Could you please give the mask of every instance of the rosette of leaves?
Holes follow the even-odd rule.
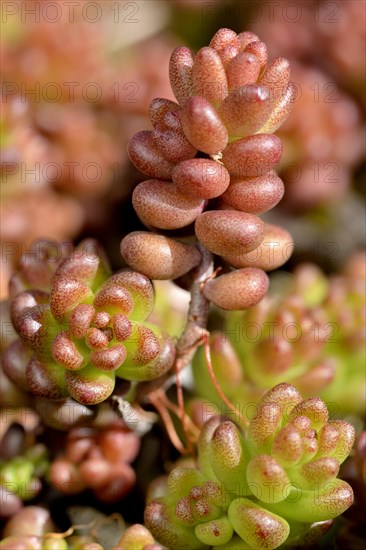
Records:
[[[130,464],[137,456],[140,446],[140,439],[136,434],[120,424],[114,423],[98,430],[89,427],[75,428],[69,431],[65,443],[65,451],[61,452],[53,461],[49,470],[49,477],[51,484],[64,494],[76,494],[89,488],[93,491],[98,500],[105,502],[114,502],[119,500],[133,488],[136,480],[136,475]]]
[[[48,258],[37,266],[31,263],[34,280],[27,271],[26,261],[22,262],[28,289],[13,294],[11,301],[11,320],[20,337],[6,348],[3,359],[3,369],[9,378],[38,397],[54,400],[60,400],[70,396],[82,404],[91,405],[101,402],[108,398],[114,390],[116,377],[127,380],[144,381],[154,379],[169,370],[174,360],[175,351],[172,340],[156,326],[145,321],[153,309],[153,286],[147,276],[128,270],[112,275],[103,253],[95,241],[86,240],[59,262],[51,276],[48,270],[50,262]],[[38,276],[40,280],[40,288],[36,287]],[[50,283],[48,290],[43,289]]]
[[[244,404],[256,401],[272,386],[284,380],[294,384],[304,396],[318,395],[334,408],[336,414],[365,413],[365,378],[364,374],[365,356],[365,256],[360,252],[350,258],[341,274],[328,277],[314,264],[302,264],[294,270],[290,284],[288,276],[279,276],[273,292],[249,311],[240,313],[231,312],[225,320],[222,332],[212,332],[210,339],[213,370],[218,382],[231,401]],[[205,362],[204,351],[199,349],[194,359],[194,371],[197,394],[218,404],[220,400],[204,366]]]
[[[348,455],[354,442],[354,428],[345,421],[330,421],[326,404],[319,398],[303,399],[294,386],[284,383],[276,386],[263,397],[246,429],[242,429],[238,423],[218,416],[212,417],[204,426],[198,442],[198,463],[196,468],[175,467],[168,477],[166,494],[153,499],[147,506],[145,513],[145,523],[157,540],[172,550],[195,549],[217,547],[227,550],[251,548],[257,550],[261,548],[271,549],[297,540],[313,530],[320,533],[330,525],[330,520],[343,512],[352,504],[353,496],[351,486],[336,477],[340,466]]]
[[[170,61],[170,80],[177,102],[160,98],[154,99],[149,107],[153,131],[140,131],[129,141],[129,156],[136,167],[152,179],[144,181],[135,188],[132,199],[134,208],[144,224],[153,230],[153,234],[142,231],[130,233],[121,243],[122,255],[129,265],[154,279],[174,279],[185,274],[200,262],[196,247],[156,233],[191,227],[191,235],[214,255],[220,256],[227,265],[239,269],[234,273],[227,273],[206,283],[202,288],[206,297],[224,309],[242,309],[257,303],[266,292],[268,281],[264,271],[272,270],[286,262],[293,249],[292,238],[284,228],[264,223],[258,215],[271,209],[281,200],[284,190],[283,183],[273,170],[282,154],[281,140],[273,133],[288,116],[295,90],[290,81],[290,64],[285,58],[277,58],[267,65],[267,48],[254,33],[248,32],[237,34],[229,29],[220,29],[211,40],[209,47],[201,48],[196,55],[187,47],[179,47],[173,51]],[[245,292],[237,292],[245,286]]]
[[[41,479],[48,466],[47,448],[42,444],[35,444],[26,450],[24,454],[20,456],[16,456],[8,460],[2,460],[0,457],[0,486],[5,493],[9,492],[17,496],[23,501],[28,501],[35,497],[40,491],[42,487]]]
[[[69,241],[58,242],[50,239],[38,239],[33,241],[24,253],[20,257],[16,269],[12,274],[9,283],[9,295],[10,299],[14,297],[19,293],[26,290],[30,290],[34,288],[47,292],[51,292],[52,283],[54,274],[61,262],[70,256],[74,250],[73,244]],[[91,240],[84,240],[81,245],[82,248],[93,250],[97,244]],[[107,262],[102,250],[98,245],[98,255],[103,254],[103,261]]]

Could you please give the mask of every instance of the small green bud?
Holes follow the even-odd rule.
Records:
[[[233,528],[230,522],[226,516],[204,523],[197,525],[195,529],[195,533],[198,538],[203,543],[209,546],[220,546],[229,542],[233,535]]]
[[[134,524],[126,530],[119,541],[118,546],[125,548],[129,550],[143,550],[144,545],[152,544],[154,543],[154,539],[148,529],[142,525],[138,524]]]
[[[68,544],[66,540],[62,538],[58,537],[46,536],[48,537],[43,537],[42,542],[42,550],[68,550]]]

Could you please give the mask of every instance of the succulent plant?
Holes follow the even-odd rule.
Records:
[[[81,5],[73,12],[73,24],[63,15],[58,22],[48,21],[50,3],[30,2],[29,8],[44,9],[42,20],[23,24],[21,10],[6,15],[4,42],[5,106],[2,202],[6,223],[3,267],[10,280],[8,302],[1,303],[1,393],[0,490],[2,527],[0,547],[6,550],[191,550],[217,547],[226,550],[313,546],[334,525],[323,545],[335,536],[345,547],[357,546],[364,521],[365,431],[353,442],[362,420],[344,415],[364,413],[365,256],[353,255],[341,274],[326,276],[315,265],[300,265],[292,273],[274,274],[270,296],[268,273],[287,262],[294,248],[294,240],[281,222],[295,226],[291,209],[339,198],[347,187],[350,170],[361,159],[360,116],[352,101],[336,89],[334,109],[321,102],[313,125],[313,95],[328,89],[325,74],[299,64],[290,78],[290,61],[280,56],[267,62],[267,46],[253,33],[219,29],[207,46],[195,53],[187,47],[176,47],[169,60],[169,78],[150,61],[156,56],[164,65],[171,39],[154,37],[135,49],[136,60],[124,55],[125,42],[140,40],[130,25],[115,42],[111,24],[132,22],[129,13],[116,13],[114,2],[96,2],[94,8],[107,18],[95,33]],[[116,225],[106,218],[114,200],[121,200],[134,181],[139,181],[132,195],[133,208],[146,230],[123,219],[121,254],[128,267],[114,274],[99,244],[91,239],[78,243],[36,240],[24,254],[23,249],[47,227],[48,237],[61,240],[97,223],[113,251]],[[301,178],[282,211],[283,218],[270,211],[281,201],[289,170],[275,174],[290,160],[300,163]],[[161,296],[153,313],[154,291],[150,278],[191,290],[183,298],[171,293]],[[61,98],[19,97],[36,83],[47,90],[50,80],[60,81]],[[92,76],[102,93],[94,102],[86,99],[78,85],[73,91],[75,101],[65,98],[76,75],[85,92]],[[310,23],[313,6],[304,9],[304,37],[311,27],[316,28],[316,44],[329,48],[324,25]],[[133,169],[120,190],[110,188],[127,154],[143,178]],[[287,154],[282,158],[281,134],[275,135],[298,98],[299,81],[304,93],[294,120],[282,129]],[[59,504],[76,499],[81,504],[68,509],[69,529],[58,516]],[[326,168],[335,155],[341,181],[334,190]],[[140,525],[142,511],[123,499],[134,486],[133,505],[146,495],[145,524]],[[56,511],[57,527],[43,507],[25,505],[33,497]],[[118,92],[131,84],[139,99],[125,102]],[[155,22],[160,29],[169,5],[160,2]],[[185,373],[193,359],[194,383],[187,392]],[[100,176],[90,182],[84,167],[95,164]],[[133,134],[148,112],[151,123],[150,129]],[[40,171],[26,171],[24,192],[20,167],[36,164]],[[327,186],[312,185],[313,160],[317,161],[314,177],[326,180]],[[154,23],[150,17],[142,35],[153,32]],[[159,420],[170,440],[162,442]],[[84,505],[89,494],[98,510]],[[357,67],[360,56],[344,64]],[[301,46],[287,53],[312,51]],[[12,265],[20,259],[16,272],[10,277]],[[126,152],[120,146],[132,135]],[[350,15],[358,13],[352,0]],[[229,313],[210,308],[211,303]]]
[[[89,240],[83,242],[65,258],[55,264],[44,252],[47,248],[45,242],[41,243],[41,259],[39,263],[32,261],[33,250],[26,254],[22,263],[30,289],[21,291],[22,276],[13,277],[10,287],[16,287],[11,302],[11,316],[13,324],[20,337],[6,348],[3,359],[3,369],[8,377],[38,397],[56,400],[64,399],[69,395],[81,403],[92,405],[107,399],[114,390],[116,376],[126,380],[150,380],[164,374],[172,365],[175,353],[172,340],[156,326],[145,322],[153,307],[153,288],[151,282],[142,274],[127,270],[111,275],[109,267],[97,243]],[[32,275],[41,282],[39,289]],[[30,266],[27,270],[27,259],[30,259]],[[50,284],[49,292],[43,289]]]
[[[129,265],[154,279],[175,278],[182,276],[200,263],[195,245],[181,242],[156,232],[182,229],[195,223],[193,232],[197,241],[212,253],[223,258],[227,265],[239,269],[208,281],[203,286],[203,295],[223,309],[244,309],[260,301],[268,289],[268,280],[264,272],[274,269],[286,262],[293,250],[292,238],[284,228],[262,222],[258,215],[274,207],[281,199],[284,191],[283,184],[273,170],[281,158],[282,148],[280,140],[273,133],[282,123],[289,113],[295,89],[290,82],[290,64],[285,58],[277,58],[267,65],[267,48],[254,33],[246,32],[236,34],[233,30],[222,28],[214,35],[208,47],[201,48],[196,55],[187,47],[177,47],[170,58],[170,82],[178,103],[158,97],[150,104],[150,117],[154,130],[136,133],[129,142],[129,155],[136,167],[151,178],[139,184],[133,192],[133,205],[142,222],[156,233],[133,232],[122,240],[121,253]]]
[[[8,518],[12,516],[22,508],[23,504],[37,497],[43,487],[44,475],[47,469],[49,461],[49,455],[47,447],[38,438],[39,432],[39,420],[36,414],[24,408],[17,409],[15,404],[13,409],[1,409],[1,415],[0,432],[1,436],[0,447],[0,493],[1,497],[0,518]]]
[[[111,550],[163,550],[163,547],[158,544],[156,544],[153,537],[146,527],[140,524],[134,524],[127,529],[124,533],[117,546]]]
[[[362,125],[362,115],[353,98],[337,87],[334,82],[329,82],[329,75],[314,67],[294,63],[292,69],[292,78],[298,90],[297,100],[293,105],[291,115],[279,131],[279,137],[283,140],[284,154],[278,169],[286,187],[285,197],[284,201],[288,210],[296,212],[318,206],[329,209],[333,203],[338,203],[350,192],[354,170],[362,160],[363,152],[361,143]],[[310,128],[307,123],[308,116],[312,117],[313,123]],[[314,133],[317,137],[314,144]],[[331,87],[331,97],[328,95]],[[318,143],[323,144],[319,148]]]
[[[0,542],[0,547],[4,550],[45,550],[163,550],[162,546],[156,543],[147,528],[139,524],[135,524],[125,529],[121,538],[113,547],[96,541],[97,535],[97,530],[89,530],[83,534],[69,534],[74,531],[73,527],[66,533],[56,533],[54,525],[47,510],[39,506],[27,506],[7,522],[4,529],[4,537]]]
[[[17,496],[23,501],[27,501],[33,499],[40,491],[42,487],[42,483],[40,478],[44,475],[48,465],[47,449],[44,444],[35,444],[27,449],[21,456],[15,456],[7,460],[0,459],[0,486],[3,494],[7,493],[11,493]],[[5,503],[10,496],[4,499]]]
[[[271,549],[304,535],[314,523],[325,522],[339,515],[352,504],[353,496],[351,486],[337,478],[340,465],[348,456],[354,442],[354,427],[345,421],[330,421],[326,404],[318,398],[303,399],[294,386],[284,383],[276,386],[262,398],[247,428],[243,429],[236,421],[214,416],[204,425],[198,443],[198,464],[196,468],[177,467],[169,474],[166,495],[152,500],[147,506],[145,513],[145,523],[157,540],[171,549],[199,549],[213,546],[226,549],[263,548]]]
[[[217,379],[226,395],[235,403],[246,404],[257,400],[273,385],[285,380],[293,384],[306,396],[319,396],[331,406],[334,413],[341,415],[348,413],[364,413],[366,407],[364,370],[365,360],[365,257],[362,252],[352,255],[341,274],[328,277],[314,264],[303,264],[294,269],[290,284],[288,276],[278,276],[277,288],[258,305],[244,313],[230,313],[224,321],[224,331],[211,333],[210,338],[213,368]],[[204,352],[201,348],[194,358],[194,371],[197,394],[216,403],[220,402],[218,396],[205,368]]]
[[[256,17],[253,23],[253,30],[261,35],[270,48],[274,55],[287,55],[296,60],[306,60],[308,66],[324,68],[329,76],[327,93],[335,94],[337,86],[352,91],[360,100],[362,87],[362,68],[363,58],[361,45],[365,38],[365,15],[362,4],[357,0],[349,0],[345,2],[335,2],[332,6],[332,16],[328,4],[315,5],[308,3],[301,6],[301,24],[294,24],[294,18],[288,17],[286,0],[279,0],[270,17]],[[314,113],[318,105],[321,110],[323,106],[314,104]],[[334,99],[334,94],[327,101]],[[330,112],[334,105],[330,105]]]
[[[86,428],[74,428],[68,432],[65,444],[65,451],[58,455],[52,463],[49,472],[49,478],[52,485],[62,492],[68,494],[76,494],[88,488],[92,489],[96,497],[103,502],[114,502],[119,500],[133,488],[136,479],[136,475],[130,464],[138,454],[140,443],[139,437],[120,423],[116,423],[100,429]]]
[[[54,525],[49,512],[44,508],[40,506],[26,506],[12,517],[6,524],[3,531],[3,538],[1,541],[1,548],[5,550],[12,550],[16,548],[20,550],[67,550],[67,544],[61,539],[58,540],[58,546],[47,546],[42,539],[45,534],[53,530]]]
[[[58,533],[49,513],[45,508],[35,505],[28,505],[14,515],[5,525],[3,529],[3,537],[0,541],[0,548],[4,550],[129,550],[163,550],[162,546],[156,543],[147,528],[140,524],[134,524],[127,528],[122,517],[118,515],[107,516],[92,508],[83,509],[75,507],[74,513],[78,513],[83,517],[91,518],[89,525],[85,525],[85,530],[82,524],[72,525],[65,533]],[[111,530],[108,524],[111,518],[118,521],[116,528]],[[72,515],[73,507],[67,510]],[[103,527],[109,534],[103,533]]]

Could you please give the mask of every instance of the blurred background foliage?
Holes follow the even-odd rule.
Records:
[[[172,97],[168,79],[169,55],[174,46],[184,44],[196,49],[206,44],[217,29],[226,26],[238,32],[249,30],[256,32],[267,45],[271,56],[284,55],[293,65],[292,78],[298,90],[292,114],[279,133],[284,142],[284,153],[279,169],[287,189],[284,201],[266,217],[287,227],[293,234],[296,245],[291,266],[302,260],[314,260],[328,272],[338,269],[354,249],[363,247],[365,238],[364,218],[365,178],[364,144],[365,84],[365,4],[362,0],[230,1],[162,0],[79,2],[20,1],[2,2],[2,38],[1,207],[2,231],[1,296],[6,296],[9,273],[19,256],[33,239],[41,236],[78,241],[85,235],[98,237],[106,247],[116,268],[120,267],[119,241],[126,233],[141,226],[131,208],[129,198],[134,185],[143,178],[131,165],[126,155],[126,144],[133,133],[149,125],[147,114],[150,101],[155,97]]]

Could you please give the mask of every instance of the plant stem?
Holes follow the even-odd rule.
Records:
[[[205,335],[207,335],[207,326],[210,302],[206,299],[201,291],[203,282],[213,275],[213,256],[201,245],[199,245],[202,256],[202,261],[196,272],[191,289],[191,299],[188,312],[186,326],[177,344],[177,355],[175,363],[175,368],[178,406],[180,411],[182,426],[187,442],[188,451],[192,452],[192,443],[188,432],[187,419],[184,408],[184,401],[183,390],[180,377],[180,371],[190,364],[192,360],[197,347],[202,344]]]
[[[177,345],[177,361],[180,361],[182,369],[189,364],[197,347],[202,341],[203,336],[206,332],[210,303],[204,296],[201,291],[202,284],[213,275],[213,256],[201,244],[197,244],[202,256],[202,260],[200,264],[193,274],[194,279],[190,290],[191,296],[185,329],[179,339]]]
[[[177,381],[179,374],[185,367],[189,365],[198,346],[202,343],[204,335],[207,333],[206,329],[208,318],[210,303],[204,296],[201,291],[202,283],[213,275],[213,256],[200,243],[197,245],[200,250],[202,256],[202,260],[199,266],[192,272],[193,282],[190,290],[191,296],[185,328],[176,345],[176,357],[174,369],[175,376],[171,372],[153,381],[139,384],[136,389],[136,397],[140,402],[148,400],[149,394],[159,388],[167,389],[176,381],[179,386],[181,381]]]

